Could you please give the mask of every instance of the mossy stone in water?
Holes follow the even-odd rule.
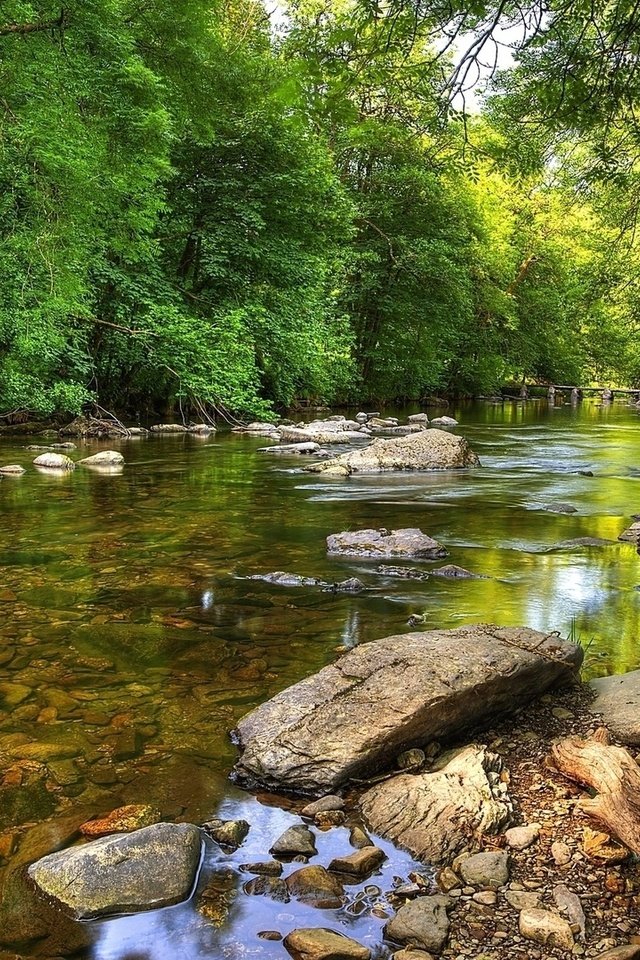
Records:
[[[202,840],[200,832],[195,825],[159,823],[128,834],[104,837],[87,844],[49,855],[34,863],[29,869],[29,875],[43,893],[61,903],[78,919],[88,919],[167,906],[183,901],[191,892],[200,860]]]

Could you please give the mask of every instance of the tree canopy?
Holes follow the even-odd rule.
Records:
[[[303,400],[326,402],[418,398],[445,391],[473,394],[495,390],[508,381],[637,383],[640,364],[635,338],[640,302],[637,238],[639,121],[639,12],[628,2],[489,3],[466,0],[331,0],[292,0],[276,22],[259,0],[72,0],[67,5],[7,0],[0,23],[0,415],[70,416],[95,401],[130,417],[181,410],[187,415],[259,414]],[[480,78],[486,90],[481,105],[470,111],[464,97]],[[504,67],[500,46],[509,42],[514,63]]]

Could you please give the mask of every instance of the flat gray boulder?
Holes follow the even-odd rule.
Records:
[[[243,752],[235,767],[235,779],[242,783],[315,795],[330,793],[350,779],[360,779],[394,766],[396,756],[408,749],[455,736],[474,726],[519,708],[554,684],[569,679],[582,662],[582,649],[554,634],[546,635],[532,629],[474,625],[448,630],[413,632],[362,644],[316,674],[288,688],[241,719],[233,736]]]
[[[202,841],[200,831],[192,824],[159,823],[128,834],[107,836],[89,843],[45,856],[29,867],[28,874],[41,891],[70,910],[76,919],[88,919],[167,906],[185,900],[190,894],[200,862]]]
[[[425,534],[419,528],[404,528],[399,530],[373,529],[341,532],[327,537],[327,551],[329,555],[349,556],[367,558],[409,558],[438,559],[448,556],[447,551],[439,542]]]
[[[480,844],[482,836],[500,834],[511,821],[512,805],[501,781],[502,761],[498,755],[472,745],[456,753],[441,770],[418,775],[401,774],[376,785],[364,794],[360,802],[361,810],[369,826],[374,832],[407,850],[416,858],[428,863],[442,864],[451,862],[463,848]]]
[[[424,429],[412,435],[388,439],[376,439],[364,448],[351,451],[335,458],[307,466],[306,471],[341,476],[348,476],[358,473],[376,473],[388,471],[411,470],[426,471],[456,469],[478,466],[480,461],[465,439],[438,429]]]
[[[596,694],[596,699],[590,704],[590,710],[594,713],[601,715],[604,722],[614,736],[625,744],[640,745],[640,669],[623,674],[618,674],[592,680],[590,685]]]

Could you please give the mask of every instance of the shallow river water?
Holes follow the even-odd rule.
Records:
[[[638,628],[640,561],[634,546],[616,541],[640,506],[640,412],[622,405],[550,408],[543,402],[450,406],[483,466],[473,471],[338,479],[300,473],[300,461],[257,453],[266,441],[222,432],[206,440],[189,434],[108,443],[126,456],[122,474],[102,475],[81,468],[62,476],[37,474],[23,440],[0,441],[0,462],[27,465],[26,475],[0,481],[0,862],[8,873],[28,848],[34,823],[83,810],[97,813],[128,802],[154,802],[167,818],[197,822],[216,816],[243,816],[254,825],[242,848],[232,857],[209,845],[199,887],[189,902],[178,907],[82,926],[89,942],[79,954],[101,960],[220,957],[285,958],[282,944],[258,938],[259,931],[330,924],[371,945],[379,942],[385,911],[385,891],[417,865],[384,843],[390,859],[373,880],[349,887],[349,904],[336,912],[244,895],[240,863],[265,858],[269,845],[297,816],[270,797],[250,798],[226,780],[236,754],[227,734],[244,712],[332,660],[340,649],[406,630],[410,614],[424,615],[426,629],[484,621],[571,633],[587,648],[586,673],[597,675],[640,667]],[[375,562],[327,559],[324,538],[332,532],[368,527],[419,527],[445,545],[453,562],[488,578],[473,581],[399,580],[378,575]],[[357,575],[369,588],[359,595],[332,594],[316,588],[285,588],[245,578],[276,569],[336,581]],[[12,902],[11,922],[0,912],[0,944],[26,942],[30,902]],[[319,834],[319,863],[348,848],[346,828]],[[24,951],[53,956],[70,951],[70,945],[44,937]],[[612,543],[596,547],[557,546],[578,537],[603,537]],[[565,516],[543,509],[558,502],[573,504],[579,512]],[[108,445],[87,442],[71,455],[78,458]]]

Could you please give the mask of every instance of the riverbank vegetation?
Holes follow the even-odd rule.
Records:
[[[640,369],[636,335],[640,265],[635,233],[638,193],[634,10],[596,3],[586,12],[570,2],[536,22],[534,9],[429,3],[298,0],[274,12],[251,0],[148,0],[88,0],[67,5],[8,0],[0,24],[0,414],[13,416],[74,414],[93,401],[132,417],[179,407],[201,416],[221,409],[257,415],[304,398],[325,401],[416,399],[435,392],[488,393],[509,379],[573,383],[606,380],[635,385]],[[480,109],[462,110],[465,90],[494,40],[495,26],[519,19],[516,64],[501,72],[478,68],[488,90]]]

